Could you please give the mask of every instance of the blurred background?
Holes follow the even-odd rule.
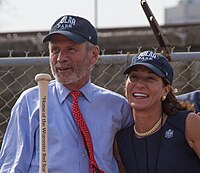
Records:
[[[65,14],[69,14],[78,15],[86,18],[92,22],[97,28],[110,28],[127,27],[144,26],[148,26],[148,21],[147,21],[140,5],[140,0],[128,0],[124,1],[118,0],[83,0],[85,1],[75,0],[72,1],[68,0],[58,0],[54,1],[44,0],[0,0],[0,32],[35,31],[45,31],[49,29],[54,21],[60,16]],[[200,22],[200,15],[199,13],[200,1],[198,0],[149,0],[147,1],[158,21],[162,25],[172,23],[183,23]]]
[[[0,57],[10,56],[11,51],[13,52],[12,56],[24,56],[24,51],[29,52],[29,56],[40,56],[42,51],[48,55],[47,45],[42,44],[42,39],[48,32],[55,20],[61,16],[67,14],[78,15],[86,18],[98,29],[99,43],[102,52],[108,54],[115,54],[119,52],[128,53],[126,52],[137,53],[137,48],[142,46],[145,49],[152,49],[152,47],[159,47],[151,28],[140,4],[140,0],[128,0],[124,1],[118,0],[87,0],[83,1],[77,0],[70,1],[66,0],[58,0],[54,1],[44,0],[0,0]],[[188,47],[193,48],[189,50],[197,51],[199,50],[200,24],[200,0],[147,0],[148,3],[159,24],[162,28],[164,33],[168,39],[174,51],[187,51]]]

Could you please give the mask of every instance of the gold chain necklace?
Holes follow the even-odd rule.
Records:
[[[133,129],[136,135],[140,137],[143,137],[151,135],[160,125],[162,121],[162,116],[161,116],[157,123],[148,131],[143,133],[138,132],[135,127],[135,125],[134,123]]]

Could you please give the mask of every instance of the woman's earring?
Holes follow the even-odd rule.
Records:
[[[164,94],[161,99],[162,99],[162,101],[166,100],[166,96]]]

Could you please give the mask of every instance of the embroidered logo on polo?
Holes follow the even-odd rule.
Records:
[[[169,129],[165,131],[165,138],[170,139],[171,137],[172,139],[174,135],[174,131],[171,129]]]
[[[76,21],[76,19],[70,16],[64,16],[57,25],[57,29],[61,29],[72,28],[74,25],[75,27]]]
[[[139,54],[141,55],[137,56],[137,60],[149,60],[158,59],[159,57],[154,53],[149,51],[145,51],[145,52]]]

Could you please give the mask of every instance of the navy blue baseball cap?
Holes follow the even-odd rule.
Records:
[[[166,79],[169,84],[172,84],[173,78],[173,70],[167,59],[163,56],[159,54],[154,53],[150,51],[145,51],[133,57],[132,60],[131,65],[125,70],[123,74],[128,74],[133,70],[135,66],[140,65],[142,65],[148,68],[154,72],[157,75]]]
[[[94,26],[87,20],[83,18],[78,16],[69,15],[65,15],[56,20],[56,21],[52,26],[49,32],[49,33],[43,40],[44,43],[51,40],[52,35],[57,34],[61,34],[67,37],[75,42],[79,44],[84,42],[87,41],[88,41],[94,45],[98,45],[98,41],[97,32]]]

